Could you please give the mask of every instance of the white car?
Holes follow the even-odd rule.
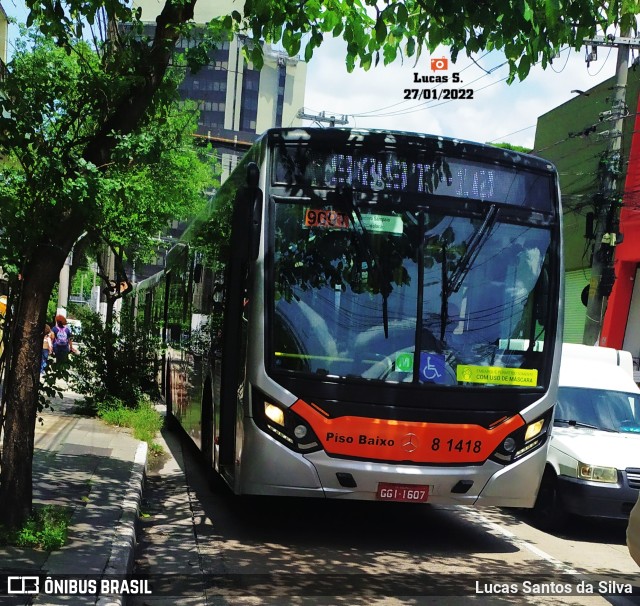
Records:
[[[569,514],[599,518],[627,519],[640,491],[640,390],[633,379],[633,366],[631,353],[609,348],[564,344],[560,371],[559,392],[545,471],[534,508],[534,515],[539,526],[549,529],[557,528]]]

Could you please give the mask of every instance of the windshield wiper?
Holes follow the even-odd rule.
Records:
[[[602,431],[618,433],[615,429],[604,428],[574,420],[558,419],[554,419],[554,422],[565,423],[571,426],[594,429]]]
[[[497,217],[498,209],[497,205],[492,204],[489,209],[482,223],[474,233],[471,238],[464,254],[459,260],[448,281],[446,293],[442,293],[448,298],[454,292],[458,292],[479,253],[486,242]]]

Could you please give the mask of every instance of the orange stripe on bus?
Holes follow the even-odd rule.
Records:
[[[293,411],[306,420],[313,429],[328,454],[372,460],[420,463],[457,464],[476,464],[484,462],[506,437],[525,423],[521,415],[516,415],[489,429],[474,424],[434,423],[379,419],[351,416],[328,418],[318,412],[317,407],[299,399],[292,407]]]
[[[504,416],[501,418],[489,425],[489,429],[492,429],[498,426],[509,418],[510,417]]]
[[[327,417],[327,419],[330,415],[320,407],[314,403],[310,402],[312,403],[307,404],[313,408],[325,417]]]

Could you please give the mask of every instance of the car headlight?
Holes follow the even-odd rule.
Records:
[[[618,473],[616,468],[610,467],[604,467],[596,466],[580,462],[578,462],[578,478],[591,481],[607,483],[617,483],[618,479]]]

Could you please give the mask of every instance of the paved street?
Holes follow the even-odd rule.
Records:
[[[638,570],[626,551],[623,524],[571,524],[564,535],[547,535],[528,524],[525,515],[500,509],[481,510],[391,504],[260,498],[237,498],[216,484],[213,488],[186,440],[165,431],[168,456],[150,465],[143,501],[143,516],[136,560],[136,572],[150,575],[155,595],[132,599],[129,604],[156,606],[178,603],[191,605],[324,604],[382,604],[389,605],[456,604],[469,597],[482,604],[540,604],[629,606],[640,603],[640,596],[586,596],[576,593],[581,582],[599,592],[598,581],[615,582],[638,593],[640,585]],[[516,593],[502,594],[504,586]]]

